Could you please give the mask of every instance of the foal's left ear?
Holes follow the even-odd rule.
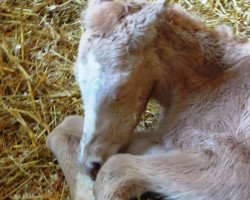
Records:
[[[139,11],[127,16],[128,23],[130,35],[130,45],[132,48],[144,44],[152,39],[156,34],[156,32],[155,25],[159,22],[161,17],[164,13],[165,12],[168,5],[169,0],[161,0],[154,2],[145,4]]]

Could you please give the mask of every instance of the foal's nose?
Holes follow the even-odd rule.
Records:
[[[97,162],[93,162],[89,165],[91,165],[91,168],[87,170],[90,171],[88,173],[90,174],[91,178],[95,180],[98,173],[101,167],[101,163]]]
[[[103,161],[100,159],[94,159],[90,157],[87,157],[89,158],[83,160],[83,162],[80,161],[81,168],[82,166],[83,168],[85,173],[89,174],[92,179],[95,180],[98,173],[100,169],[103,164]]]

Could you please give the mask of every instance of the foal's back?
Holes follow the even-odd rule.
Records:
[[[188,149],[200,147],[206,149],[210,149],[216,152],[223,148],[229,148],[233,150],[238,144],[247,149],[241,153],[246,154],[250,157],[250,43],[235,37],[229,28],[224,26],[214,29],[210,29],[191,17],[178,8],[174,8],[166,12],[166,25],[162,25],[158,27],[159,37],[158,46],[169,46],[158,53],[161,54],[165,55],[164,61],[169,68],[163,69],[171,74],[179,74],[171,80],[176,83],[173,87],[172,102],[170,106],[166,109],[158,129],[164,137],[166,144],[172,143],[175,146]],[[168,56],[170,48],[174,57],[178,60]]]

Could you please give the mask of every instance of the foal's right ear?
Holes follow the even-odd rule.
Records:
[[[97,5],[103,2],[111,2],[114,0],[90,0],[88,5],[91,6]]]
[[[96,34],[104,34],[113,30],[116,26],[121,18],[140,9],[141,8],[141,4],[131,3],[123,3],[115,1],[107,0],[91,0],[87,8],[83,13],[83,22],[85,27],[93,33]]]
[[[86,29],[91,31],[92,33],[97,34],[103,34],[109,31],[123,14],[123,7],[121,3],[112,1],[92,0],[89,4],[87,8],[83,13],[83,22]]]
[[[168,5],[169,0],[158,0],[158,1],[150,3],[146,3],[139,11],[127,17],[129,26],[130,42],[130,46],[132,49],[137,47],[143,45],[151,40],[155,35],[155,26],[161,19],[162,14],[165,12]]]

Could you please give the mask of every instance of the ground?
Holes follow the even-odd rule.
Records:
[[[76,56],[79,38],[84,29],[81,25],[80,14],[87,2],[82,0],[0,0],[0,7],[0,199],[68,199],[69,192],[62,173],[55,159],[46,146],[46,135],[69,114],[83,114],[80,94],[73,75],[73,67]],[[209,26],[215,26],[219,24],[229,24],[237,35],[249,38],[250,34],[250,0],[173,0],[187,9],[200,14]],[[139,129],[152,128],[156,123],[158,116],[158,107],[154,104],[150,104],[147,111],[142,118]]]

